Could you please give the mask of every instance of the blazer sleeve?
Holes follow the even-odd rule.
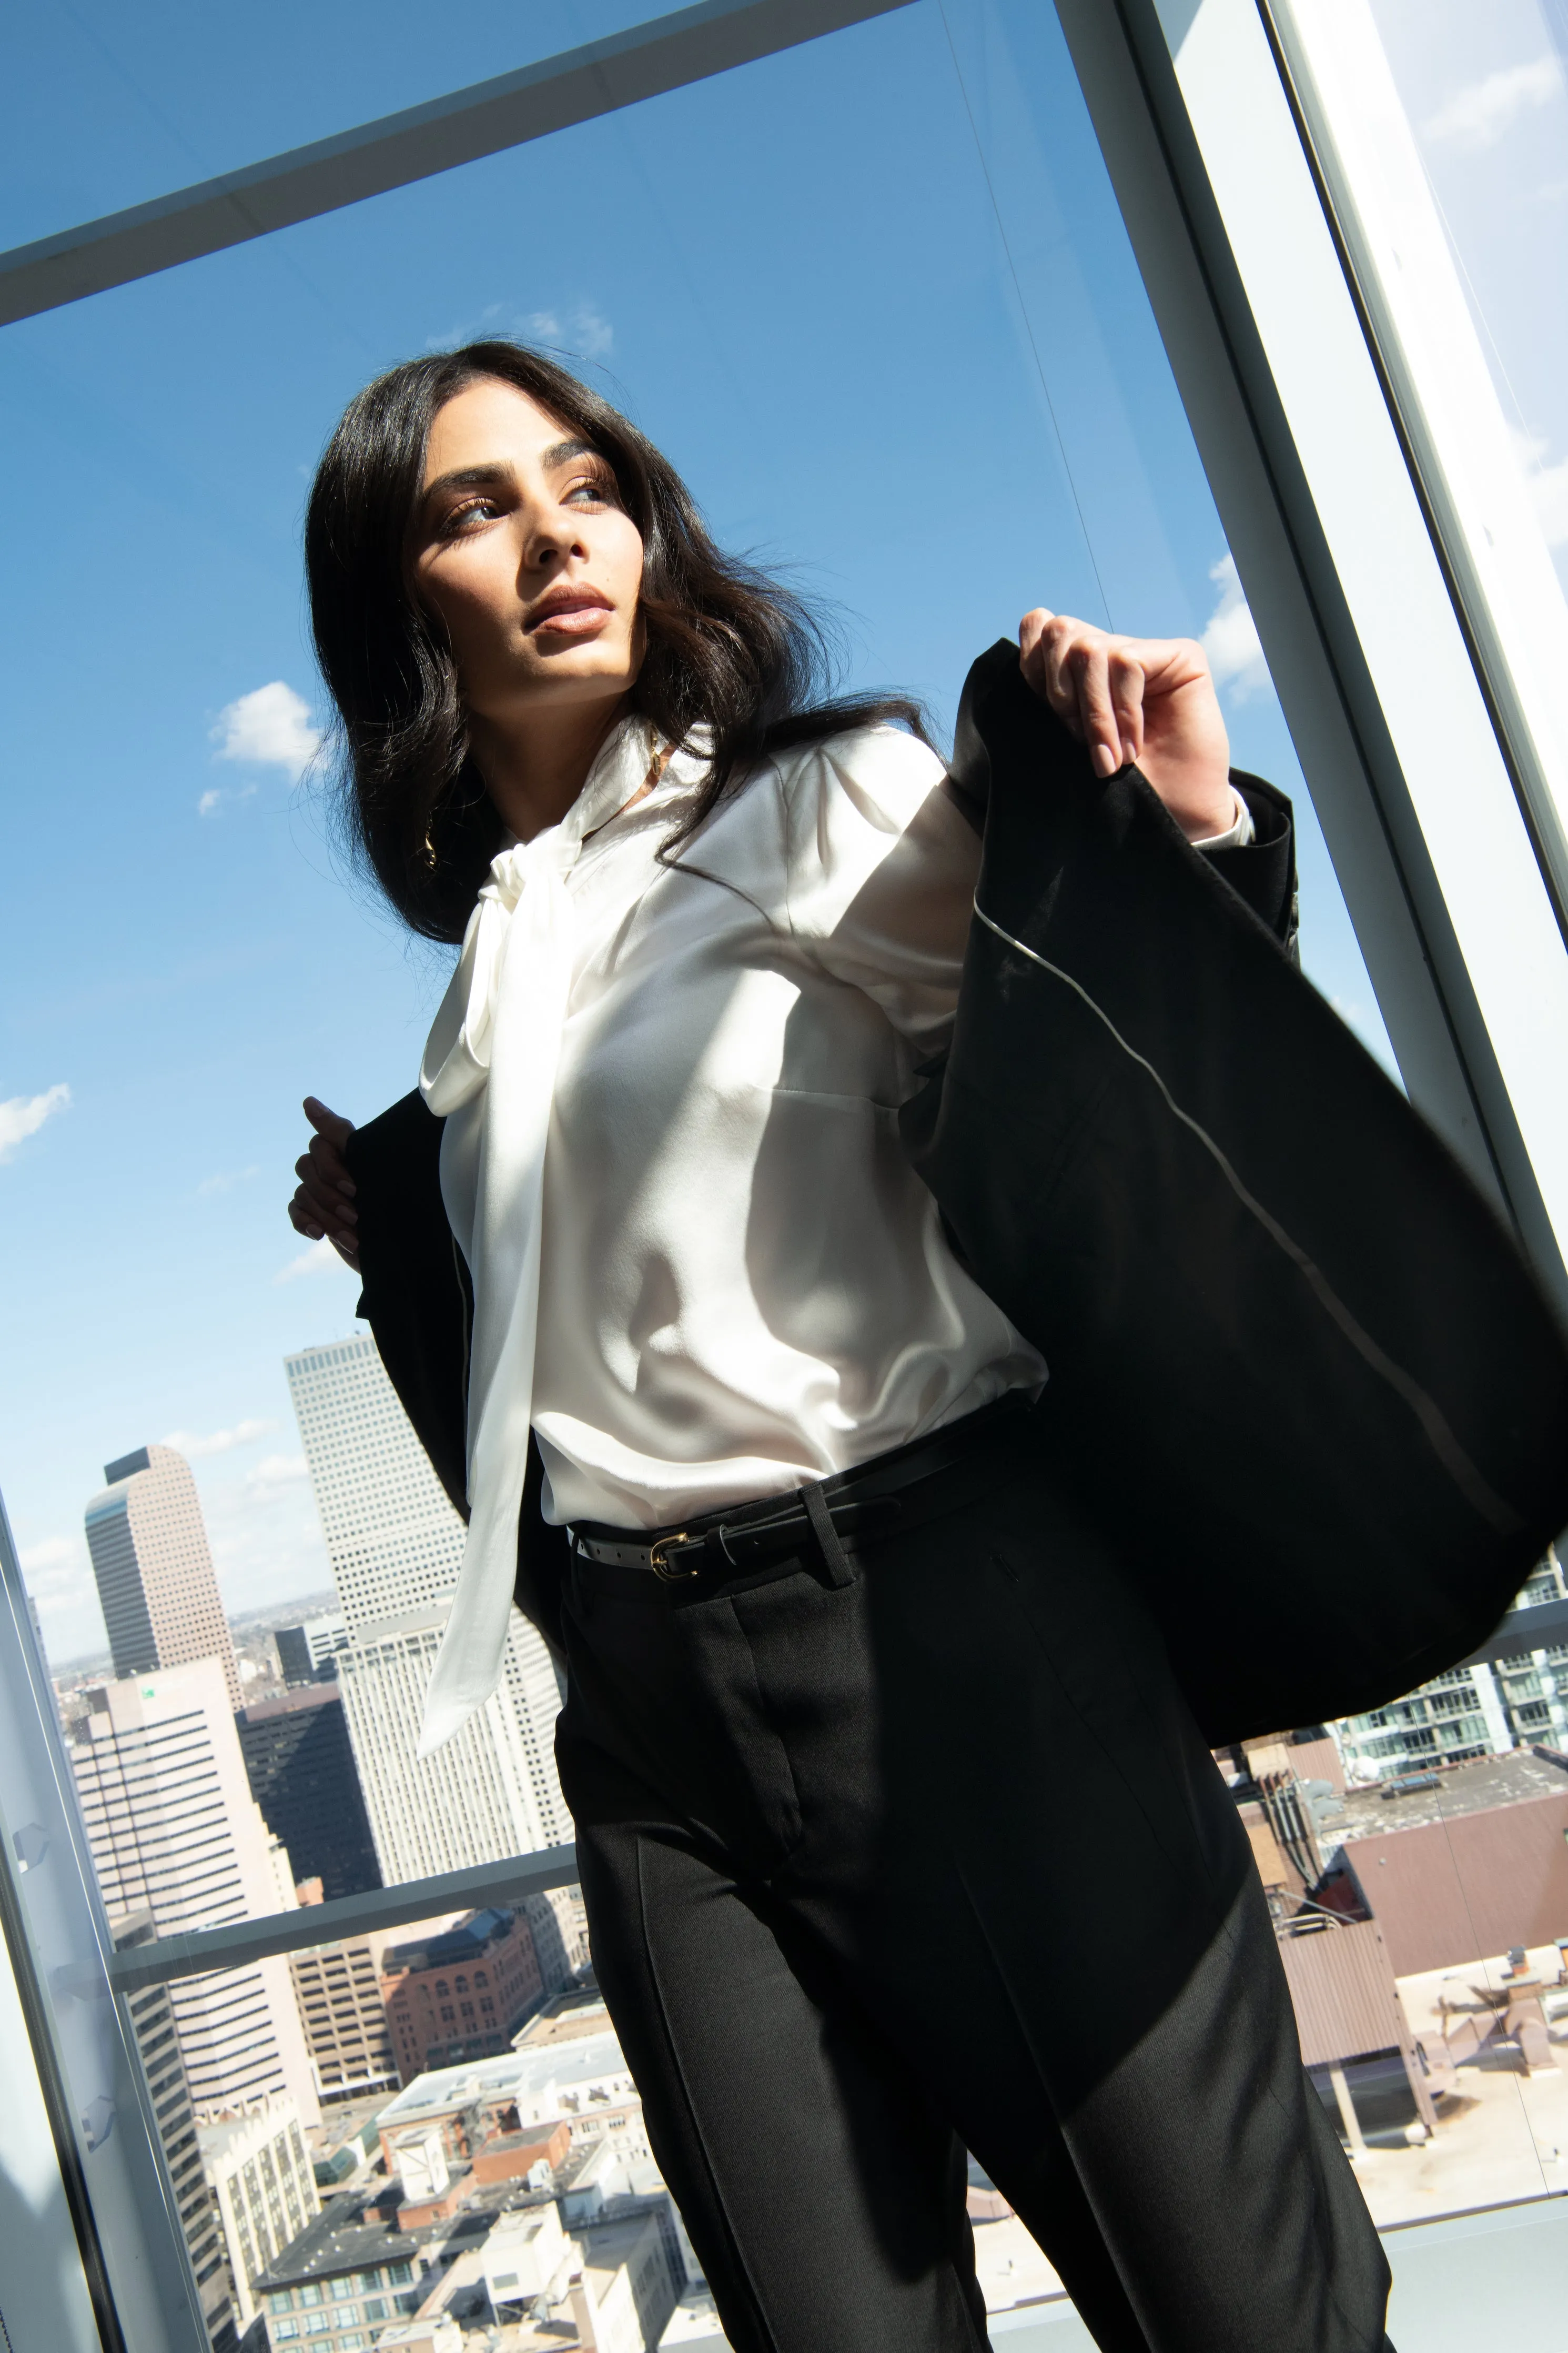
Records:
[[[346,1156],[355,1184],[363,1290],[358,1313],[370,1323],[385,1370],[440,1482],[457,1512],[467,1521],[467,1388],[472,1296],[468,1269],[448,1226],[440,1189],[439,1159],[442,1126],[415,1091],[353,1134]],[[561,1594],[569,1553],[565,1531],[547,1525],[540,1512],[544,1469],[531,1436],[520,1518],[516,1603],[559,1656]]]
[[[1254,819],[1254,839],[1247,846],[1204,851],[1206,861],[1272,933],[1294,960],[1298,960],[1299,902],[1292,805],[1284,794],[1257,776],[1232,770],[1231,781]]]
[[[1033,1425],[1050,1473],[1120,1538],[1205,1735],[1215,1742],[1375,1709],[1452,1665],[1485,1639],[1568,1514],[1568,1349],[1555,1316],[1512,1236],[1437,1136],[1281,950],[1292,893],[1276,828],[1259,847],[1211,858],[1191,847],[1136,769],[1100,782],[1080,748],[1019,679],[1016,648],[1000,643],[972,669],[958,721],[953,781],[986,814],[982,871],[950,1054],[900,1115],[905,1143],[976,1279],[1046,1358],[1051,1375]],[[1283,812],[1277,796],[1245,779],[1247,805]]]

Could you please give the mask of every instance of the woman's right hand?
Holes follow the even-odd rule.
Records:
[[[289,1216],[296,1231],[313,1242],[325,1237],[349,1267],[359,1270],[357,1212],[353,1204],[355,1187],[347,1169],[344,1150],[353,1125],[313,1097],[306,1097],[302,1107],[315,1133],[308,1150],[295,1165],[300,1182],[289,1206]]]

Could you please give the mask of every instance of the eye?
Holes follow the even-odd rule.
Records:
[[[563,502],[586,502],[602,505],[618,503],[616,486],[608,469],[595,469],[574,480],[563,494]]]
[[[438,526],[437,537],[449,538],[462,535],[466,529],[478,522],[494,520],[500,511],[499,504],[493,498],[479,495],[464,501],[447,512]]]

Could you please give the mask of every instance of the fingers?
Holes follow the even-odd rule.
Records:
[[[1020,665],[1026,681],[1089,750],[1097,774],[1105,778],[1137,756],[1142,742],[1143,670],[1130,644],[1074,618],[1037,607],[1020,623]]]
[[[1109,641],[1102,639],[1074,645],[1064,666],[1076,686],[1082,737],[1089,748],[1096,775],[1103,778],[1112,776],[1123,763],[1110,681]]]
[[[1146,676],[1143,664],[1131,648],[1113,640],[1108,655],[1108,682],[1113,726],[1120,746],[1120,765],[1131,765],[1139,759],[1143,748],[1143,715]]]
[[[300,1182],[288,1207],[289,1219],[296,1230],[311,1241],[327,1238],[350,1267],[358,1267],[357,1209],[353,1206],[355,1187],[348,1170],[343,1150],[353,1132],[353,1124],[312,1096],[303,1103],[307,1117],[316,1132],[305,1154],[295,1164]]]
[[[315,1097],[309,1096],[304,1099],[303,1108],[310,1124],[319,1134],[341,1151],[354,1132],[353,1124],[335,1113]]]

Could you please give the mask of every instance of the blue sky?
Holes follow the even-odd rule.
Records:
[[[283,1354],[349,1328],[353,1280],[300,1248],[282,1218],[309,1090],[362,1119],[409,1087],[446,969],[439,953],[410,945],[335,859],[307,759],[322,708],[304,635],[298,538],[308,477],[342,403],[378,367],[476,331],[518,332],[576,356],[683,468],[720,537],[780,563],[840,609],[857,679],[912,685],[949,721],[967,662],[1036,602],[1133,630],[1209,633],[1239,761],[1300,794],[1300,781],[1050,9],[1023,0],[923,0],[901,15],[5,332],[0,353],[9,530],[0,1111],[0,1481],[57,1662],[101,1642],[80,1521],[105,1460],[165,1437],[192,1452],[231,1609],[321,1588],[327,1573],[280,1369]],[[525,13],[450,0],[435,51],[427,10],[349,0],[257,11],[150,0],[127,22],[101,0],[76,0],[13,27],[5,242],[32,237],[634,21],[636,9],[538,4]],[[1375,1039],[1376,1011],[1310,811],[1302,805],[1305,960],[1321,985]]]

